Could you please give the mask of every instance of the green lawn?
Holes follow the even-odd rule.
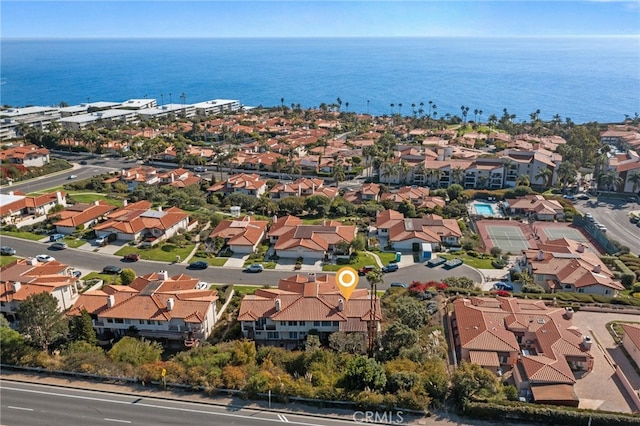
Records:
[[[464,264],[480,269],[495,269],[491,263],[492,259],[481,259],[474,257],[461,253],[450,254],[436,253],[437,257],[441,257],[447,259],[459,258],[463,260]]]
[[[341,268],[345,266],[349,266],[357,270],[362,267],[369,265],[377,265],[375,258],[369,254],[360,252],[354,263],[346,265],[323,265],[323,271],[337,271]]]
[[[93,279],[99,279],[103,280],[104,284],[118,284],[118,285],[122,284],[121,278],[119,274],[103,274],[96,272],[92,272],[87,275],[81,278],[86,281]]]
[[[73,237],[68,236],[63,239],[63,240],[69,247],[73,248],[77,248],[87,243],[87,241],[73,238]]]
[[[138,253],[143,260],[151,260],[167,262],[176,262],[176,256],[180,256],[181,260],[184,260],[191,252],[195,246],[195,244],[190,244],[182,248],[172,245],[168,245],[169,246],[174,248],[170,250],[166,250],[167,245],[161,245],[150,248],[142,248],[131,246],[125,246],[117,252],[115,254],[119,256],[124,256],[131,253]]]
[[[246,267],[252,264],[257,263],[258,263],[262,264],[265,269],[275,269],[276,263],[276,262],[271,261],[251,260],[247,260],[244,264],[243,266]]]
[[[10,231],[2,230],[1,232],[0,230],[0,235],[5,235],[28,240],[37,241],[41,240],[46,237],[46,235],[31,233],[33,232],[21,231]]]
[[[0,266],[3,266],[18,260],[18,257],[12,256],[0,256]]]
[[[239,285],[235,285],[233,286],[235,293],[239,296],[243,296],[249,294],[254,294],[256,290],[263,288],[265,288],[263,286],[259,286]]]
[[[229,258],[215,257],[202,257],[194,256],[189,260],[189,264],[198,261],[203,261],[207,262],[210,266],[221,267],[225,265],[228,259]]]
[[[395,252],[372,252],[376,254],[377,254],[380,259],[384,265],[388,265],[390,263],[394,262],[396,258]]]
[[[113,199],[106,196],[102,194],[96,193],[88,193],[69,193],[67,198],[71,198],[74,202],[79,203],[93,203],[96,201],[103,201],[111,205],[118,207],[122,207],[123,203],[122,200]]]

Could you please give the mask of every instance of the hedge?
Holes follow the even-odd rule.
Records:
[[[587,425],[596,426],[640,425],[640,418],[631,414],[610,412],[581,410],[565,407],[559,407],[544,405],[537,405],[506,401],[499,403],[468,402],[463,408],[464,415],[475,419],[484,419],[499,422],[507,420],[521,420],[530,423],[536,423],[548,425],[579,426]]]

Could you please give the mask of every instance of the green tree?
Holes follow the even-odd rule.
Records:
[[[418,341],[418,332],[399,321],[396,321],[386,330],[382,337],[381,342],[383,348],[382,357],[383,358],[388,360],[397,357],[401,350],[412,346]]]
[[[567,186],[572,183],[576,180],[577,171],[576,167],[572,162],[564,161],[558,166],[557,173],[559,181],[562,185],[563,191],[566,191]]]
[[[347,371],[344,378],[345,386],[348,390],[359,391],[367,389],[374,390],[382,390],[386,384],[386,377],[384,369],[375,359],[362,356],[355,356],[347,363]]]
[[[482,396],[487,397],[495,395],[498,391],[500,387],[499,380],[495,374],[477,364],[467,362],[463,362],[455,371],[452,378],[452,391],[456,401],[462,406],[467,402],[477,397]]]
[[[116,343],[108,353],[109,357],[116,362],[123,362],[128,363],[134,366],[139,366],[143,364],[159,361],[162,353],[162,346],[158,343],[132,337],[124,337]]]
[[[79,341],[83,341],[93,345],[97,344],[97,339],[95,331],[93,327],[91,318],[89,314],[86,310],[83,310],[81,315],[72,317],[69,322],[69,336],[70,340],[75,342]]]
[[[68,329],[68,320],[60,310],[57,299],[48,293],[41,293],[28,296],[19,306],[17,312],[19,320],[19,330],[26,338],[27,342],[45,351],[49,350],[51,344],[67,335]]]
[[[351,243],[351,247],[357,252],[362,251],[366,249],[366,240],[365,236],[359,233],[356,236],[352,241]]]
[[[366,334],[361,332],[348,333],[346,332],[334,332],[329,337],[329,346],[334,350],[341,353],[346,352],[354,354],[363,354],[367,351]]]
[[[464,192],[464,188],[460,185],[456,183],[451,185],[447,188],[447,193],[451,201],[457,200],[463,193]]]
[[[22,335],[17,331],[10,328],[4,316],[0,314],[0,316],[3,320],[0,326],[0,358],[4,364],[16,365],[20,363],[20,359],[28,352],[29,348],[26,344]]]
[[[425,325],[428,318],[428,313],[425,305],[415,298],[407,296],[403,296],[395,300],[393,311],[394,313],[403,324],[410,328],[415,330]]]
[[[136,274],[134,270],[129,268],[126,268],[121,271],[120,277],[123,285],[128,285],[132,283],[136,278]]]
[[[534,177],[535,180],[542,180],[543,184],[541,185],[546,188],[550,185],[553,175],[553,171],[546,167],[539,170]]]
[[[530,178],[528,175],[524,174],[521,174],[516,180],[516,186],[530,186]]]

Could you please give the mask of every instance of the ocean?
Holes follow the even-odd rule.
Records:
[[[411,115],[422,107],[427,114],[430,101],[437,106],[438,117],[448,114],[461,116],[461,106],[469,107],[468,119],[474,119],[474,110],[481,110],[480,121],[486,121],[491,114],[501,116],[504,108],[516,116],[516,121],[527,120],[532,112],[539,110],[541,119],[549,120],[556,114],[580,124],[589,121],[616,122],[640,112],[640,37],[566,37],[562,38],[405,38],[247,39],[130,39],[62,40],[1,40],[1,104],[12,106],[70,104],[99,101],[122,101],[132,98],[155,98],[160,103],[193,103],[217,98],[238,100],[246,106],[273,106],[298,104],[305,108],[342,101],[342,109],[379,115],[394,113]]]

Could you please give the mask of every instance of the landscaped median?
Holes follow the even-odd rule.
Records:
[[[172,244],[162,244],[149,248],[145,248],[133,246],[128,246],[124,247],[114,254],[123,257],[128,254],[135,253],[139,254],[141,259],[168,262],[175,262],[179,255],[182,262],[193,250],[196,244],[189,244],[182,247]]]

